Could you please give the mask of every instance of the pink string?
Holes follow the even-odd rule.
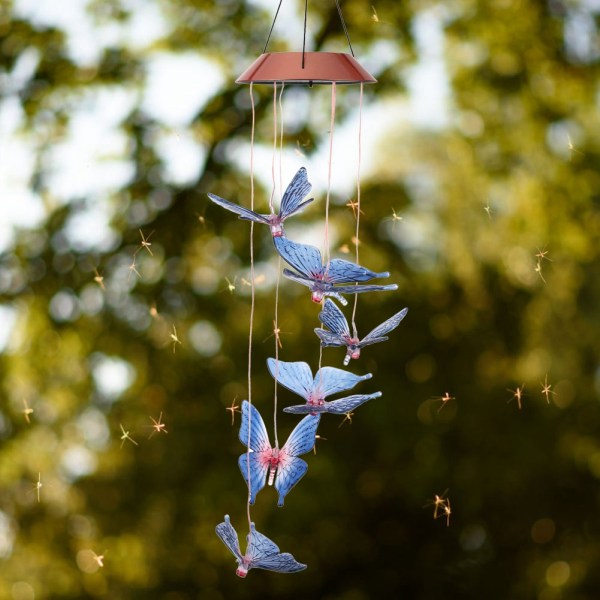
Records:
[[[251,432],[252,422],[251,416],[252,398],[252,380],[251,375],[252,353],[253,330],[255,303],[255,284],[254,261],[254,222],[250,221],[250,254],[251,304],[249,326],[248,357],[248,402],[249,406],[248,415],[248,420],[247,459],[246,463],[247,469],[247,485],[248,489],[247,504],[247,513],[249,532],[249,536],[252,536],[251,501],[251,480],[250,457]],[[253,95],[253,84],[251,81],[249,89],[252,111],[250,158],[250,209],[254,211],[254,149],[255,127],[255,107]]]
[[[325,250],[324,252],[327,266],[326,273],[328,269],[330,260],[329,224],[329,209],[331,189],[332,164],[333,160],[333,145],[335,120],[336,100],[336,83],[332,82],[331,107],[331,115],[330,124],[328,174],[327,191],[326,199],[325,228],[324,238]]]
[[[333,155],[333,145],[336,105],[336,83],[332,81],[331,106],[331,112],[329,136],[328,178],[325,211],[324,249],[324,255],[326,267],[324,275],[326,276],[329,268],[330,260],[329,222],[329,209],[331,190],[331,182]],[[323,347],[320,343],[319,348],[319,370],[322,365]],[[322,322],[320,327],[323,328]]]
[[[362,118],[363,96],[363,82],[360,82],[360,89],[359,112],[358,143],[358,153],[356,178],[357,194],[356,220],[355,239],[355,262],[359,265],[359,234],[361,207],[361,192],[360,177],[362,150]],[[355,322],[358,300],[358,294],[354,294],[354,303],[352,317],[353,336],[357,336],[357,330]]]

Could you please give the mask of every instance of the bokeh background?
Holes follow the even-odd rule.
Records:
[[[362,295],[356,318],[362,335],[406,305],[410,313],[387,343],[368,348],[350,370],[375,376],[356,390],[384,394],[356,411],[351,424],[333,416],[323,418],[307,475],[278,510],[273,489],[261,492],[252,514],[258,528],[310,567],[296,576],[254,571],[243,581],[234,576],[235,562],[213,531],[227,512],[244,539],[246,491],[236,461],[243,448],[227,407],[245,397],[249,308],[249,226],[207,201],[207,191],[249,205],[250,108],[248,88],[233,81],[261,52],[277,3],[273,0],[60,0],[3,0],[0,12],[0,599],[77,598],[146,599],[315,598],[347,600],[378,598],[592,599],[600,595],[600,370],[600,219],[599,4],[596,0],[347,0],[341,3],[357,57],[380,81],[364,88],[360,261],[374,270],[389,270],[398,292]],[[284,151],[281,155],[284,186],[300,166],[307,166],[316,201],[287,228],[292,239],[322,243],[327,171],[330,88],[290,88],[283,91]],[[347,203],[356,199],[358,89],[338,89],[331,199],[331,243],[335,255],[352,258],[355,219]],[[277,264],[266,227],[255,228],[257,283],[253,372],[253,398],[269,424],[274,385],[264,363],[274,353],[273,320]],[[317,308],[301,288],[284,279],[280,293],[281,359],[318,364]],[[271,192],[272,89],[256,86],[256,203],[265,208]],[[334,2],[308,2],[308,48],[345,52],[346,43]],[[269,50],[299,50],[301,46],[303,3],[285,0]],[[451,502],[451,519],[433,519],[432,497],[445,491]],[[341,367],[343,350],[325,350],[323,363]],[[285,439],[297,418],[280,414],[280,438]],[[148,437],[161,412],[168,433]],[[140,230],[150,238],[152,255],[140,245]],[[292,394],[280,389],[280,403],[296,403]],[[122,439],[121,425],[139,445]],[[523,390],[520,409],[512,391]],[[444,394],[454,397],[439,411]]]

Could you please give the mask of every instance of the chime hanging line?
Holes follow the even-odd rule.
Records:
[[[254,260],[254,222],[250,222],[250,237],[249,248],[250,258],[251,304],[249,323],[247,384],[248,390],[248,402],[252,407],[252,353],[253,331],[255,304],[255,283]],[[250,163],[250,209],[254,211],[254,150],[255,128],[255,107],[253,93],[253,85],[251,82],[249,89],[252,119],[251,126]],[[250,483],[250,474],[251,470],[250,459],[250,454],[248,451],[247,456],[248,492],[246,509],[249,529],[250,533],[252,531],[251,504],[252,493]],[[248,420],[248,445],[250,442],[250,435],[252,430],[251,411],[249,411]]]
[[[358,134],[357,163],[356,182],[356,191],[357,195],[356,202],[356,214],[355,245],[355,260],[356,264],[360,264],[359,257],[359,249],[360,239],[359,235],[360,227],[361,203],[361,187],[360,176],[362,153],[362,119],[363,97],[364,85],[361,81],[360,88]],[[355,321],[358,302],[358,294],[355,294],[352,315],[352,324],[354,338],[357,334],[357,330]]]
[[[279,96],[279,103],[277,100],[277,83],[273,83],[273,144],[272,167],[272,187],[270,203],[271,214],[274,214],[273,201],[277,185],[275,170],[276,159],[279,155],[279,199],[281,206],[283,184],[282,179],[283,130],[283,105],[282,101],[285,84],[281,83],[281,90]],[[278,370],[279,360],[279,322],[278,318],[279,296],[279,291],[281,272],[281,258],[278,256],[278,262],[276,282],[273,327],[275,353],[276,371]],[[273,408],[273,423],[275,448],[279,448],[278,439],[277,411],[278,405],[278,380],[275,376],[274,383]],[[278,129],[277,109],[279,105],[279,136]]]

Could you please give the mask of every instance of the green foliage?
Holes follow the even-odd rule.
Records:
[[[18,105],[19,124],[13,134],[34,156],[29,188],[44,210],[42,222],[20,229],[0,257],[0,304],[16,318],[10,339],[0,358],[0,598],[207,598],[315,598],[353,600],[373,598],[595,598],[599,584],[600,421],[598,361],[600,342],[598,49],[595,12],[584,2],[487,1],[342,3],[357,57],[377,73],[379,84],[365,88],[365,106],[372,118],[406,105],[408,75],[429,47],[417,35],[419,19],[429,16],[443,32],[443,60],[449,83],[447,123],[439,128],[388,121],[362,185],[360,262],[376,270],[389,270],[400,291],[360,298],[357,322],[362,335],[405,305],[409,315],[386,343],[366,349],[352,372],[375,374],[359,391],[383,391],[383,397],[360,408],[351,424],[324,417],[315,456],[308,456],[309,472],[279,510],[272,489],[263,490],[252,513],[259,529],[310,567],[293,577],[253,571],[245,582],[234,576],[234,561],[213,531],[227,512],[244,540],[246,490],[235,461],[243,449],[227,408],[247,396],[249,226],[207,202],[206,191],[247,204],[251,187],[245,164],[252,129],[248,90],[233,79],[261,52],[273,12],[244,1],[165,0],[156,4],[163,30],[155,36],[131,35],[140,11],[127,2],[88,2],[90,28],[102,41],[93,61],[76,53],[68,24],[49,24],[9,4],[0,20],[0,114]],[[100,191],[62,194],[54,176],[61,170],[74,182],[84,175],[53,154],[73,132],[80,111],[100,98],[104,108],[123,104],[117,128],[120,138],[97,158],[99,166],[115,160],[131,169],[117,184],[97,180]],[[160,120],[143,102],[155,54],[196,55],[218,64],[224,79],[181,128]],[[273,323],[276,264],[267,232],[257,226],[254,237],[259,282],[254,327],[252,395],[268,423],[274,385],[264,363],[274,352]],[[284,99],[299,115],[286,113],[285,146],[311,158],[328,155],[329,89],[285,89]],[[317,310],[304,291],[282,279],[279,310],[283,360],[307,360],[315,370],[320,353],[314,332]],[[345,50],[345,40],[334,2],[308,4],[314,50]],[[202,152],[194,181],[175,178],[162,142],[188,133]],[[335,249],[352,246],[355,222],[343,192],[334,192],[330,211]],[[268,153],[272,143],[272,89],[255,87],[257,146]],[[315,204],[289,228],[300,233],[323,223],[325,189],[314,186]],[[339,89],[336,133],[356,117],[357,92]],[[97,209],[107,218],[106,235],[81,239],[80,220]],[[424,505],[446,489],[452,504],[449,526]],[[300,43],[278,22],[270,50],[298,49]],[[257,173],[257,202],[264,208],[271,190],[260,185],[271,173]],[[280,439],[287,437],[297,418],[279,413]],[[341,366],[342,350],[324,350],[324,364]],[[148,438],[161,412],[167,429]],[[293,396],[279,388],[279,404],[291,404]],[[140,228],[152,246],[140,248]],[[189,72],[190,85],[205,73]],[[512,393],[523,390],[522,409]],[[117,373],[124,386],[110,389]],[[2,203],[11,203],[3,181]]]

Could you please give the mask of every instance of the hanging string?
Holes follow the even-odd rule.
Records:
[[[349,34],[338,0],[335,0],[335,2],[337,9],[342,25],[352,56],[354,57],[355,56],[353,50],[350,40]]]
[[[325,262],[326,266],[324,275],[327,276],[330,262],[329,218],[329,209],[331,190],[331,182],[333,155],[333,145],[336,105],[336,83],[332,81],[331,104],[331,112],[329,136],[329,148],[328,171],[327,192],[326,196],[325,211],[324,253]],[[319,370],[322,365],[323,347],[320,343],[319,350]],[[322,322],[320,327],[323,328]]]
[[[268,36],[263,50],[263,54],[266,53],[268,44],[270,40],[275,24],[277,18],[281,7],[282,3],[283,0],[280,0],[279,4],[276,11]]]
[[[305,0],[304,18],[303,35],[302,57],[302,61],[301,66],[303,70],[305,67],[305,52],[306,42],[307,22],[308,0]]]
[[[279,178],[280,200],[281,200],[283,192],[282,160],[283,152],[284,124],[284,117],[282,100],[285,84],[286,83],[282,82],[281,89],[279,97],[280,133],[279,146]]]
[[[276,155],[278,137],[277,136],[277,82],[274,82],[273,87],[273,149],[271,170],[272,180],[272,185],[269,203],[270,213],[274,215],[274,199],[276,188],[276,177],[275,173]]]
[[[362,119],[363,97],[363,89],[364,85],[361,81],[360,86],[359,113],[358,138],[358,155],[357,162],[356,185],[357,189],[356,212],[355,247],[355,262],[359,265],[359,236],[361,205],[361,194],[360,175],[362,151]],[[357,336],[357,330],[355,322],[358,300],[358,294],[354,294],[354,303],[352,317],[353,336]]]
[[[336,83],[332,81],[331,106],[331,112],[329,138],[329,151],[327,188],[325,214],[325,226],[324,241],[325,247],[324,251],[326,266],[326,273],[329,267],[330,257],[329,223],[329,209],[331,190],[332,162],[333,162],[333,145],[335,120],[336,102]]]
[[[278,405],[278,398],[277,394],[278,388],[279,362],[279,323],[278,318],[279,292],[281,265],[281,256],[278,259],[276,283],[274,315],[273,325],[274,329],[275,358],[273,415],[274,437],[275,448],[279,448],[278,439],[278,427],[277,423]],[[279,97],[280,128],[280,132],[278,137],[277,122],[277,83],[274,84],[273,111],[274,115],[274,130],[273,135],[274,141],[272,161],[272,172],[273,180],[272,195],[274,194],[276,186],[275,173],[275,165],[278,152],[279,150],[279,177],[280,203],[282,195],[282,163],[283,141],[283,120],[282,99],[284,87],[283,81]]]
[[[255,302],[255,284],[254,261],[254,222],[250,221],[250,269],[251,291],[251,303],[249,325],[248,352],[248,371],[247,375],[248,379],[248,400],[249,408],[248,413],[247,466],[247,482],[248,486],[247,509],[247,514],[249,531],[249,535],[252,535],[251,520],[251,479],[250,456],[251,433],[252,429],[251,409],[252,405],[252,374],[251,370],[252,358],[252,348]],[[254,211],[254,149],[255,127],[255,107],[253,95],[253,83],[251,82],[249,88],[252,112],[251,131],[250,160],[250,209]]]

